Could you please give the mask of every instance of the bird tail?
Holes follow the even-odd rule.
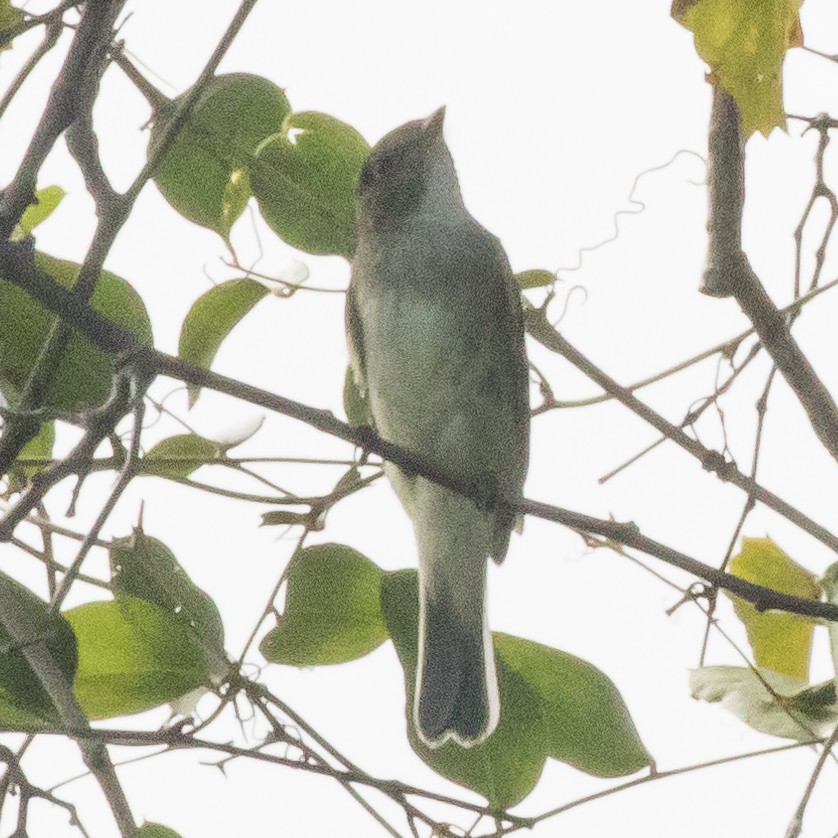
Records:
[[[483,742],[497,727],[500,708],[492,642],[486,615],[486,578],[487,540],[492,526],[470,500],[448,493],[444,518],[446,526],[437,517],[429,543],[420,538],[420,568],[419,579],[420,601],[419,646],[414,717],[419,736],[429,747],[436,748],[451,738],[465,748]]]

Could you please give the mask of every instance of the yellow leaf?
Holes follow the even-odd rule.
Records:
[[[742,135],[746,138],[758,130],[767,136],[774,127],[786,127],[782,97],[782,66],[787,49],[802,45],[803,40],[798,13],[802,0],[695,0],[691,2],[675,0],[672,7],[672,15],[694,33],[696,52],[710,65],[712,82],[719,84],[733,96],[740,111]]]
[[[785,612],[760,612],[751,604],[737,597],[732,597],[736,614],[745,625],[756,664],[787,676],[807,680],[813,628],[811,620]],[[743,538],[741,552],[732,559],[730,565],[731,573],[746,580],[784,593],[815,600],[820,600],[820,588],[814,574],[797,564],[769,538]]]

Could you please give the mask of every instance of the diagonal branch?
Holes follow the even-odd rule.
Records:
[[[111,189],[100,166],[90,160],[96,138],[84,115],[92,106],[109,47],[114,18],[126,0],[99,0],[87,4],[67,60],[53,88],[46,110],[14,181],[0,196],[0,275],[7,280],[14,271],[13,244],[7,239],[23,211],[31,201],[40,167],[59,135],[80,118],[82,123],[71,142],[96,202],[99,221],[70,295],[84,306],[93,294],[106,257],[158,161],[173,141],[203,86],[214,73],[257,0],[243,0],[192,89],[179,105],[144,167],[126,192],[120,196]],[[18,407],[29,411],[40,406],[69,339],[69,331],[61,320],[56,322],[21,394]],[[37,434],[40,424],[35,418],[18,415],[4,425],[0,437],[0,475],[6,472],[27,442]],[[98,14],[89,19],[93,9]],[[106,17],[102,9],[110,10]]]
[[[59,137],[76,118],[81,93],[98,82],[114,22],[126,0],[101,0],[85,4],[77,30],[61,71],[52,87],[46,107],[13,181],[0,194],[0,241],[6,241],[34,196],[37,176],[44,161]]]
[[[703,467],[724,481],[729,482],[751,495],[765,505],[794,523],[834,551],[838,553],[838,537],[737,469],[734,463],[728,461],[717,451],[709,449],[691,437],[681,428],[671,423],[639,399],[627,388],[621,386],[574,347],[548,323],[545,310],[528,307],[525,311],[525,324],[529,334],[549,349],[561,355],[615,398],[671,440],[697,458]]]
[[[56,709],[63,725],[67,728],[78,732],[78,736],[73,734],[81,750],[85,763],[99,783],[108,802],[123,838],[133,838],[137,832],[129,805],[103,741],[92,738],[90,725],[72,690],[72,684],[68,681],[45,642],[32,637],[32,631],[26,616],[18,612],[13,598],[4,596],[0,613],[0,622],[11,641],[20,651]]]
[[[719,86],[714,86],[709,136],[708,175],[709,198],[708,229],[709,235],[707,265],[701,290],[714,296],[733,296],[754,327],[763,345],[804,408],[814,431],[828,452],[838,462],[838,406],[791,334],[788,322],[768,295],[741,247],[741,228],[744,197],[744,144],[741,136],[739,112],[733,97]]]
[[[140,344],[132,332],[112,322],[82,302],[27,259],[24,248],[15,247],[10,250],[21,258],[19,269],[11,273],[11,280],[85,336],[95,345],[109,353],[122,353],[139,374],[148,376],[163,375],[221,392],[304,422],[317,429],[351,443],[452,490],[473,498],[485,500],[485,492],[479,480],[468,481],[444,471],[412,452],[383,440],[369,428],[354,428],[336,418],[331,412],[315,408],[188,363],[181,359]],[[642,535],[634,524],[606,521],[538,502],[499,498],[497,503],[515,507],[526,513],[582,531],[600,535],[642,551],[752,602],[759,609],[777,609],[828,620],[838,620],[838,606],[783,594],[718,570]],[[694,452],[712,464],[714,453],[722,475],[739,475],[747,488],[755,484],[724,461],[718,453],[710,451],[658,416],[656,426],[662,423],[685,438]],[[838,551],[838,539],[790,506],[791,514],[806,522],[805,529]],[[631,399],[653,416],[657,416],[628,393],[616,393],[619,400]],[[760,497],[775,498],[768,491],[758,487]]]

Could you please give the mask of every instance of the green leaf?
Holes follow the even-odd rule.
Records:
[[[758,3],[748,0],[674,0],[672,7],[673,17],[694,33],[696,52],[710,67],[712,80],[719,84],[733,96],[740,111],[742,136],[746,138],[757,130],[767,136],[774,127],[785,127],[785,119],[782,92],[782,69],[786,51],[803,43],[799,14],[802,0],[762,0]]]
[[[521,290],[526,290],[534,288],[549,286],[556,282],[556,277],[555,273],[544,269],[533,269],[522,272],[516,273],[515,278]]]
[[[60,186],[50,186],[43,189],[37,190],[35,194],[35,199],[24,212],[11,240],[18,240],[31,234],[33,230],[50,216],[67,193]]]
[[[18,287],[0,279],[0,376],[20,392],[37,363],[52,327],[54,316]],[[114,367],[112,357],[94,346],[83,336],[74,332],[60,361],[47,391],[44,406],[73,412],[102,403],[110,393]],[[109,271],[102,271],[91,301],[92,307],[115,323],[133,331],[142,343],[152,344],[152,333],[148,314],[140,297],[127,281]],[[36,252],[36,265],[67,289],[73,286],[80,269],[78,264]]]
[[[355,199],[360,172],[370,147],[354,128],[328,115],[315,112],[293,113],[287,120],[282,133],[270,138],[259,147],[255,164],[251,169],[251,184],[264,219],[285,242],[305,252],[315,254],[338,254],[350,259],[356,247]]]
[[[829,735],[838,721],[838,708],[833,681],[811,687],[805,680],[786,676],[761,667],[757,672],[749,668],[730,666],[711,666],[693,670],[690,676],[690,687],[693,698],[709,702],[721,702],[723,706],[755,730],[779,737],[807,741]]]
[[[335,544],[326,544],[305,548],[296,553],[285,572],[287,583],[285,609],[276,626],[262,640],[260,650],[268,661],[296,666],[307,666],[341,663],[359,658],[373,651],[388,638],[380,608],[381,570],[366,557],[346,546]]]
[[[33,732],[60,724],[60,716],[39,679],[20,650],[20,643],[43,643],[67,681],[68,685],[72,683],[77,663],[76,639],[70,626],[62,616],[50,613],[47,604],[22,585],[0,572],[0,668],[0,729]],[[12,627],[17,640],[11,636],[8,627]]]
[[[813,621],[797,615],[783,612],[760,612],[750,603],[731,595],[737,616],[745,625],[756,665],[790,677],[807,680],[813,632]],[[770,538],[743,538],[741,551],[730,561],[730,572],[743,579],[781,592],[814,600],[820,600],[820,588],[814,575],[793,561]]]
[[[25,487],[34,474],[44,470],[48,466],[24,465],[20,461],[33,460],[51,460],[55,436],[55,429],[54,422],[42,422],[38,434],[25,445],[9,474],[9,491],[14,492],[19,492]]]
[[[145,475],[152,475],[175,479],[187,479],[202,466],[218,461],[224,455],[221,446],[217,443],[194,434],[189,433],[170,437],[160,441],[143,457],[140,472]]]
[[[348,366],[346,372],[343,393],[343,404],[348,423],[353,427],[358,427],[372,424],[368,401],[362,394],[356,383],[352,367]]]
[[[115,539],[109,553],[113,591],[116,596],[131,596],[151,602],[160,608],[181,626],[184,633],[202,652],[212,675],[221,676],[226,670],[224,647],[224,627],[216,605],[204,591],[195,585],[169,549],[160,541],[147,535],[137,528],[130,537]]]
[[[183,621],[151,602],[122,595],[113,601],[88,603],[64,613],[77,636],[79,661],[73,688],[80,704],[91,719],[101,719],[141,712],[174,700],[201,686],[209,684],[211,678],[200,650],[188,634]]]
[[[186,124],[155,168],[154,180],[170,204],[183,216],[218,233],[226,240],[232,226],[241,214],[250,195],[248,168],[260,142],[280,130],[291,108],[283,91],[267,79],[246,72],[215,76],[205,86],[192,106]],[[188,91],[160,109],[156,115],[149,145],[149,155],[154,154],[163,130],[187,95]]]
[[[624,776],[652,765],[652,760],[642,744],[623,701],[612,682],[604,674],[586,662],[564,652],[506,634],[493,633],[501,706],[500,722],[494,733],[484,742],[466,750],[452,741],[435,750],[427,747],[417,738],[412,721],[417,659],[418,603],[417,574],[412,569],[385,574],[382,584],[382,612],[404,671],[407,702],[406,714],[408,738],[414,751],[436,772],[485,796],[492,807],[505,809],[521,801],[535,786],[548,756],[561,760],[587,773],[601,777]]]
[[[11,5],[10,0],[0,0],[0,53],[4,50],[12,48],[12,40],[4,36],[4,30],[10,30],[16,27],[23,22],[24,18],[22,10]]]
[[[651,765],[652,760],[642,743],[625,704],[613,682],[602,672],[587,662],[565,652],[507,634],[494,633],[495,650],[506,665],[522,676],[540,697],[549,755],[589,774],[600,777],[613,777],[631,774]]]
[[[413,724],[413,706],[416,674],[418,611],[417,574],[412,569],[385,574],[382,583],[382,608],[388,629],[404,671],[407,702],[406,713],[408,738],[413,749],[434,771],[485,796],[492,808],[503,810],[519,802],[536,786],[548,754],[547,731],[543,720],[539,697],[529,684],[500,657],[496,657],[501,706],[499,723],[495,732],[483,743],[466,749],[453,742],[432,750],[418,739]]]
[[[181,836],[173,830],[160,824],[151,822],[145,822],[137,831],[138,838],[181,838]]]
[[[193,304],[182,325],[179,343],[179,356],[184,360],[201,367],[209,369],[220,346],[232,330],[259,301],[269,293],[267,288],[259,282],[249,279],[235,279],[217,285],[202,295]],[[200,387],[189,385],[189,405],[194,405],[200,393]]]

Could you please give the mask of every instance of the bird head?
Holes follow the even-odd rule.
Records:
[[[397,224],[420,211],[423,205],[441,206],[451,197],[459,198],[459,188],[452,158],[443,136],[445,108],[441,107],[425,119],[408,122],[388,133],[373,147],[361,171],[358,194],[359,221],[377,227],[383,224]]]

